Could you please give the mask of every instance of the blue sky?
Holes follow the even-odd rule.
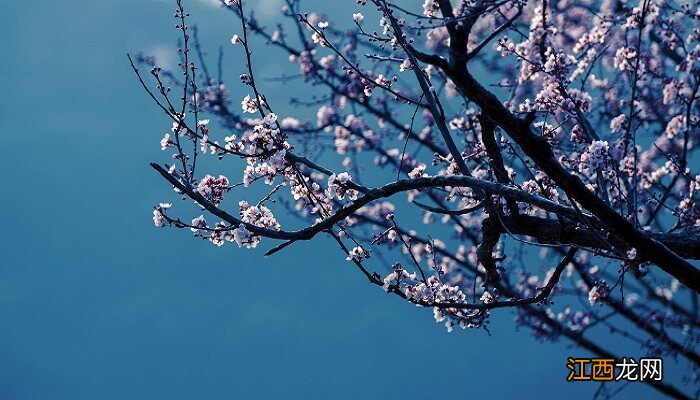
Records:
[[[170,188],[147,166],[150,161],[164,161],[157,144],[169,125],[143,93],[128,66],[125,53],[141,51],[162,55],[174,47],[173,2],[152,0],[94,1],[71,1],[5,2],[0,6],[0,34],[3,38],[1,72],[4,94],[0,99],[0,167],[4,179],[0,207],[3,211],[0,238],[0,399],[370,399],[438,397],[463,398],[504,398],[566,395],[569,399],[590,398],[596,385],[564,383],[566,355],[589,355],[564,343],[541,345],[524,332],[514,332],[510,310],[498,312],[491,326],[491,338],[484,331],[448,332],[432,320],[432,312],[411,307],[370,286],[326,240],[300,244],[266,260],[259,251],[244,251],[230,245],[220,248],[194,240],[184,231],[154,229],[151,219],[152,205],[171,198]],[[212,51],[227,44],[237,26],[230,16],[202,0],[186,1],[204,41]],[[272,74],[278,68],[269,54],[259,53],[260,67]],[[226,74],[233,82],[240,71],[232,67]],[[650,393],[637,385],[624,393]],[[269,7],[264,4],[257,13],[263,20]],[[350,0],[333,11],[349,10]],[[235,53],[227,51],[230,66]]]

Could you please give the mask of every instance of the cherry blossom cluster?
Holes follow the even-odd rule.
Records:
[[[206,54],[189,35],[182,8],[176,14],[182,45],[179,71],[162,71],[153,57],[139,56],[136,64],[149,66],[154,84],[150,86],[133,66],[145,88],[169,117],[169,131],[159,140],[168,162],[154,167],[182,197],[191,199],[199,208],[194,217],[177,218],[183,208],[160,202],[153,210],[154,225],[190,229],[195,236],[222,247],[228,242],[246,248],[265,247],[268,255],[282,252],[295,243],[329,235],[347,260],[371,283],[409,303],[433,309],[433,318],[451,331],[454,327],[488,330],[489,317],[503,308],[516,308],[515,324],[543,342],[565,338],[592,351],[608,347],[595,342],[593,332],[604,330],[649,350],[689,361],[696,377],[700,323],[688,300],[697,294],[696,250],[700,240],[700,174],[697,162],[697,144],[700,140],[700,55],[699,4],[659,1],[575,0],[559,2],[512,0],[497,2],[426,0],[404,8],[382,0],[361,0],[347,16],[304,9],[303,2],[289,1],[280,10],[278,24],[259,23],[243,1],[225,1],[222,8],[240,23],[228,36],[237,61],[232,67],[235,85],[210,76]],[[284,61],[282,77],[257,76],[257,42]],[[289,90],[264,93],[258,79],[271,79],[291,85]]]

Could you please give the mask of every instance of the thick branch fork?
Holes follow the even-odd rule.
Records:
[[[700,292],[700,271],[662,243],[639,231],[621,215],[611,208],[601,199],[589,190],[579,178],[568,171],[558,162],[549,143],[533,131],[528,121],[516,117],[490,92],[475,80],[464,64],[458,69],[452,65],[445,70],[461,92],[480,107],[483,113],[504,130],[541,169],[561,188],[584,208],[592,213],[611,231],[615,233],[638,252],[642,259],[650,261],[694,291]]]

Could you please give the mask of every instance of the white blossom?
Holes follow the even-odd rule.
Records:
[[[155,226],[157,227],[161,227],[163,226],[164,218],[162,211],[167,209],[171,207],[173,205],[170,203],[161,203],[154,209],[153,214],[153,221]]]
[[[242,109],[244,113],[253,113],[257,112],[259,106],[258,101],[254,100],[251,99],[250,95],[246,95],[246,96],[241,102]]]
[[[595,170],[602,166],[606,161],[609,157],[609,146],[607,141],[602,141],[598,140],[591,143],[586,151],[581,155],[580,160],[580,164],[582,169],[590,168]]]
[[[607,283],[604,281],[598,281],[590,290],[588,296],[589,304],[594,305],[603,299],[607,297],[609,293],[609,289]]]
[[[161,150],[166,150],[172,143],[172,141],[170,139],[170,134],[166,133],[163,137],[160,142],[161,148]]]
[[[621,114],[616,117],[612,119],[610,123],[610,127],[611,133],[616,133],[622,131],[626,123],[627,119],[626,115],[625,114]]]

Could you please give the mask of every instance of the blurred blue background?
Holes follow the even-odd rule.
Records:
[[[192,239],[188,232],[153,228],[152,205],[173,198],[170,187],[147,166],[150,161],[165,161],[157,143],[170,124],[141,90],[127,63],[126,52],[152,53],[165,61],[174,54],[177,33],[173,28],[174,2],[150,0],[4,2],[0,7],[0,34],[3,39],[0,72],[4,95],[0,98],[0,169],[2,173],[0,252],[0,399],[272,399],[517,398],[591,398],[597,384],[565,383],[567,355],[589,356],[585,351],[568,348],[568,343],[539,344],[526,332],[515,332],[510,310],[498,311],[491,326],[491,338],[482,330],[450,333],[432,320],[432,311],[413,308],[369,285],[325,239],[297,245],[269,259],[262,258],[262,249],[247,252],[230,245],[220,248]],[[240,72],[228,39],[240,28],[231,15],[202,0],[185,2],[211,54],[221,45],[226,49],[226,78],[233,83]],[[341,14],[349,26],[352,0],[337,2],[307,1],[306,8]],[[254,55],[263,75],[280,71],[277,60],[262,51]],[[276,0],[257,2],[258,17],[264,22],[279,9]],[[656,395],[642,385],[630,385],[625,394]]]

